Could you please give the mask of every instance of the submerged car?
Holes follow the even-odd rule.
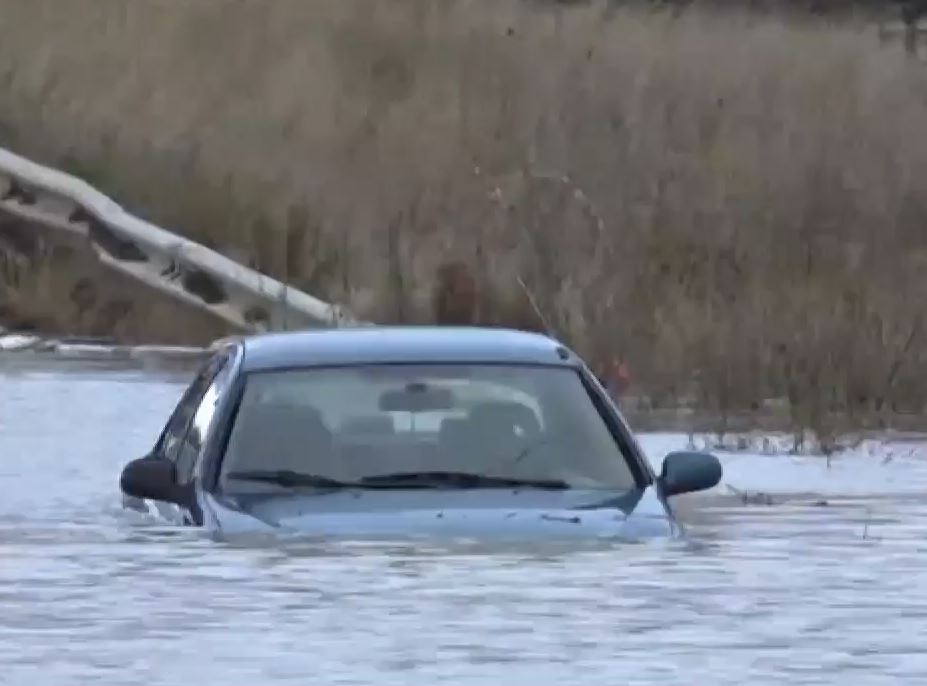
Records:
[[[217,533],[280,532],[339,537],[428,535],[474,537],[505,535],[640,538],[676,535],[680,530],[668,498],[714,487],[723,475],[719,460],[709,453],[679,452],[665,456],[660,474],[655,474],[620,411],[582,359],[558,341],[540,334],[498,328],[409,326],[344,329],[267,334],[225,342],[213,351],[186,390],[150,453],[125,465],[120,482],[126,505]]]

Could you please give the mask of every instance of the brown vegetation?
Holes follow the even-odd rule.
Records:
[[[756,407],[767,397],[788,397],[796,424],[832,432],[836,420],[863,423],[892,409],[921,412],[927,400],[927,355],[921,323],[927,278],[927,69],[905,61],[899,47],[880,47],[873,33],[854,25],[695,12],[674,16],[586,4],[569,10],[529,8],[517,0],[307,0],[170,2],[161,0],[3,0],[0,10],[0,143],[85,177],[132,209],[327,299],[346,302],[363,316],[381,321],[427,321],[442,313],[441,318],[553,329],[598,364],[620,356],[655,402],[688,394],[722,416]]]
[[[153,340],[166,344],[186,344],[205,345],[222,335],[224,329],[217,320],[205,320],[199,311],[160,294],[156,294],[129,278],[105,268],[80,245],[47,244],[26,227],[0,215],[0,322],[15,331],[110,340],[132,344],[145,344]]]

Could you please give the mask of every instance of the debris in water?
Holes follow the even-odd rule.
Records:
[[[754,504],[765,505],[772,505],[776,502],[770,494],[758,491],[753,492],[747,491],[742,491],[726,483],[726,487],[733,493],[739,497],[744,505],[750,505]]]
[[[542,519],[550,521],[558,521],[577,524],[581,523],[581,519],[577,516],[573,517],[558,517],[545,514],[541,515]]]

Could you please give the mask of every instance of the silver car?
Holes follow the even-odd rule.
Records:
[[[654,473],[619,410],[583,361],[562,343],[544,335],[498,328],[409,326],[356,328],[269,334],[225,342],[198,371],[150,453],[125,465],[120,482],[127,506],[148,511],[217,533],[268,532],[302,533],[326,537],[435,536],[471,537],[584,537],[632,539],[675,535],[681,532],[668,499],[674,495],[711,488],[719,482],[723,471],[715,455],[682,451],[665,456],[660,475]]]

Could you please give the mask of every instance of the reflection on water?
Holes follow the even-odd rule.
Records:
[[[0,370],[0,684],[66,686],[97,682],[119,684],[497,684],[501,678],[532,684],[918,684],[927,680],[921,632],[927,621],[927,584],[922,583],[927,508],[919,497],[828,497],[826,506],[806,497],[768,507],[745,506],[730,498],[685,502],[691,540],[627,545],[491,547],[474,543],[451,549],[422,544],[325,543],[305,540],[213,542],[193,530],[156,525],[120,510],[116,482],[121,464],[147,450],[182,390],[185,374],[20,365]]]

